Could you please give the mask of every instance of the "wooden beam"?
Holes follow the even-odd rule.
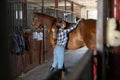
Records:
[[[72,1],[71,3],[71,10],[73,13],[74,9],[74,5]]]
[[[70,3],[72,3],[79,6],[84,6],[76,2],[69,0],[67,1]]]
[[[58,8],[58,0],[55,0],[55,8]]]

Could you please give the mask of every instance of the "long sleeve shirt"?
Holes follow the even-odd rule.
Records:
[[[58,30],[57,39],[57,45],[59,45],[65,47],[68,39],[67,34],[68,33],[76,28],[78,23],[80,23],[78,22],[76,23],[74,23],[70,28],[66,29],[61,28]]]

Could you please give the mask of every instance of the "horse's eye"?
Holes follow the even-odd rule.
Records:
[[[61,23],[62,23],[62,21],[58,22]]]

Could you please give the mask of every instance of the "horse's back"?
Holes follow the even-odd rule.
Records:
[[[94,19],[82,19],[79,23],[77,28],[74,30],[70,32],[68,38],[69,38],[67,47],[69,48],[67,49],[74,49],[79,48],[83,46],[84,46],[84,43],[88,48],[92,48],[92,49],[96,47],[96,20]],[[72,27],[71,26],[75,23],[70,23],[66,22],[67,27],[66,28]]]
[[[92,19],[85,19],[87,20],[83,20],[79,25],[81,34],[85,43],[88,48],[92,48],[92,49],[96,47],[96,20]]]
[[[80,33],[80,30],[77,26],[77,28],[71,31],[68,35],[68,42],[66,48],[67,49],[72,50],[80,48],[84,46],[84,43]],[[66,28],[72,27],[71,26],[75,23],[72,23],[66,22]]]

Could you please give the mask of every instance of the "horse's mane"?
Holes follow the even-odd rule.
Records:
[[[39,12],[35,12],[35,14],[34,12],[35,16],[39,17],[39,20],[40,18],[42,23],[43,21],[42,25],[47,25],[48,23],[49,27],[53,25],[55,23],[56,19],[56,17],[43,13]]]
[[[46,13],[36,12],[34,14],[39,17],[39,16],[45,19],[45,18],[50,21],[53,21],[53,24],[50,25],[56,25],[56,23],[62,20],[63,20],[63,19],[59,17],[55,17],[47,14]],[[70,27],[75,23],[71,22],[68,22],[64,20],[64,21],[66,24],[65,30],[66,29]],[[80,19],[79,17],[78,19]],[[82,20],[84,20],[83,18]]]
[[[51,16],[45,13],[37,12],[34,13],[34,14],[39,16],[40,15],[41,15],[48,18],[55,19],[57,19],[53,16]]]

